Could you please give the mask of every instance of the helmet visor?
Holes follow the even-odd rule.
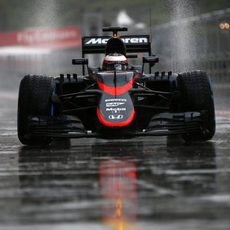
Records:
[[[127,70],[127,65],[123,63],[107,63],[105,67],[106,70],[110,70],[123,71]]]

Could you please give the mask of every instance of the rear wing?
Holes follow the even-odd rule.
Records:
[[[147,53],[151,56],[151,47],[150,36],[148,35],[133,35],[129,36],[121,36],[119,37],[124,43],[126,47],[126,52],[129,53]],[[87,54],[96,54],[105,53],[106,44],[111,37],[109,36],[87,36],[82,38],[82,57],[84,58],[86,53]]]

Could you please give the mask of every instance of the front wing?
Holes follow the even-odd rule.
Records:
[[[167,112],[165,113],[161,113],[153,116],[147,128],[140,131],[135,130],[133,131],[128,131],[122,134],[127,137],[144,136],[161,136],[181,134],[192,133],[198,133],[201,131],[202,123],[202,114],[198,112],[172,113]],[[82,125],[81,121],[71,116],[53,117],[38,116],[34,117],[29,117],[29,135],[36,136],[45,136],[55,138],[71,138],[94,137],[103,137],[102,134],[90,131],[91,130],[85,130],[83,125]]]

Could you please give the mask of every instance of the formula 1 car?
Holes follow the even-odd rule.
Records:
[[[152,68],[159,60],[156,56],[152,55],[150,37],[146,35],[118,36],[118,31],[127,31],[127,28],[115,27],[108,27],[103,29],[104,32],[113,32],[112,37],[106,36],[82,37],[82,58],[72,60],[73,64],[82,66],[82,74],[62,75],[55,77],[27,75],[22,79],[19,90],[18,113],[18,138],[24,145],[48,145],[54,138],[69,138],[90,137],[113,138],[125,138],[137,136],[176,135],[180,135],[187,141],[205,141],[211,139],[215,132],[215,115],[213,95],[210,81],[205,72],[199,71],[182,73],[162,72],[151,73]],[[89,68],[85,54],[102,54],[106,55],[100,68]],[[131,65],[127,62],[129,58],[136,58],[140,52],[142,56],[142,65]],[[147,65],[149,73],[144,73]]]

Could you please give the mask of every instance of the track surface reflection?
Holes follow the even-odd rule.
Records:
[[[230,157],[229,153],[230,147],[230,119],[227,100],[230,90],[216,90],[217,98],[216,102],[217,110],[217,132],[213,140],[209,142],[186,145],[178,138],[159,137],[155,138],[139,138],[124,140],[83,139],[62,142],[60,140],[55,142],[48,148],[38,148],[24,147],[18,142],[16,134],[16,111],[17,97],[9,93],[0,94],[0,217],[0,229],[74,229],[113,229],[117,230],[160,229],[229,229],[230,223]]]

